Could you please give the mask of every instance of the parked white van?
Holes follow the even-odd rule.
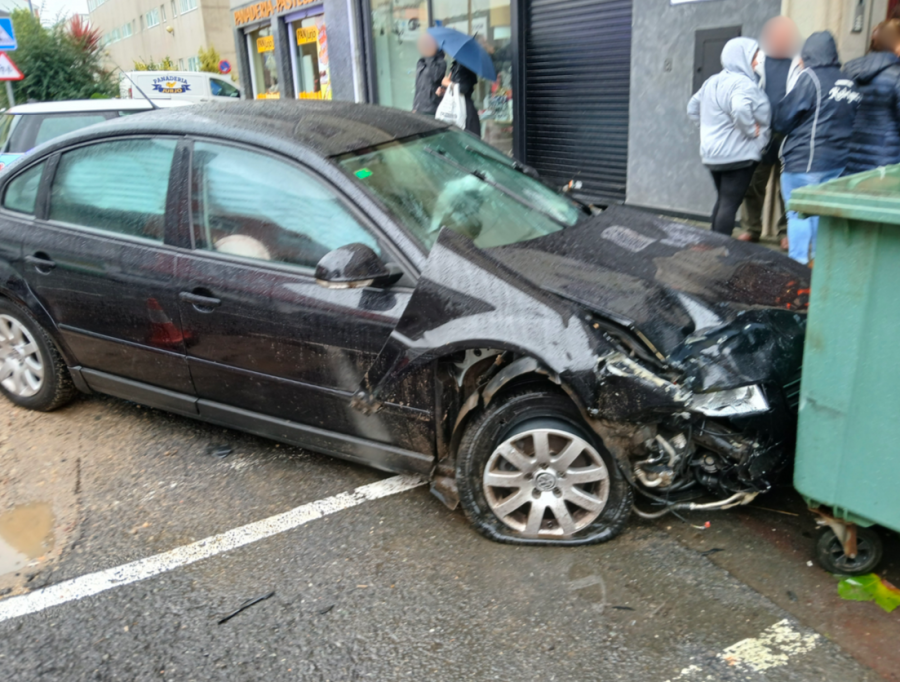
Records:
[[[126,73],[132,80],[123,76],[120,81],[122,98],[141,99],[141,94],[134,87],[132,81],[149,97],[155,100],[168,99],[195,102],[229,100],[237,100],[241,98],[240,90],[226,78],[214,73],[204,72],[172,71],[134,71]]]

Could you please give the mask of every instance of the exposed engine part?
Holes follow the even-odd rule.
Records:
[[[713,423],[704,423],[703,428],[695,430],[693,436],[694,442],[703,447],[726,456],[738,462],[744,462],[758,445],[756,442],[750,441],[744,436],[728,430],[724,427]]]
[[[633,507],[633,511],[642,518],[647,519],[657,519],[671,512],[678,511],[698,511],[702,510],[711,511],[725,510],[738,506],[746,505],[753,501],[758,495],[759,491],[747,492],[736,493],[727,499],[709,503],[679,503],[671,505],[658,512],[644,512],[638,509],[636,505]]]
[[[654,440],[658,444],[661,457],[648,459],[637,463],[634,470],[635,477],[645,486],[649,488],[668,488],[676,481],[676,472],[682,460],[687,444],[687,438],[680,433],[673,437],[671,442],[661,434],[657,433]],[[666,463],[662,464],[665,459]]]
[[[726,418],[759,414],[769,411],[770,405],[761,387],[756,384],[743,387],[710,393],[694,393],[690,402],[690,410],[707,416]]]

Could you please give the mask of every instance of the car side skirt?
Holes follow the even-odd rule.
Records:
[[[76,367],[69,367],[75,382],[95,392],[112,396],[224,427],[231,428],[292,445],[298,446],[391,473],[415,473],[427,475],[432,471],[434,460],[432,456],[253,412],[161,388],[91,369]]]

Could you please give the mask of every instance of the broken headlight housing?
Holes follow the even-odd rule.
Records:
[[[694,393],[688,406],[691,411],[711,417],[743,417],[763,413],[769,411],[770,405],[760,385],[750,385],[733,389],[707,393]]]

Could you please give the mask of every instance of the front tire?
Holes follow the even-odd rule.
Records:
[[[632,491],[612,456],[593,432],[585,426],[578,411],[567,396],[554,390],[530,389],[521,391],[490,405],[466,428],[457,453],[457,484],[463,509],[478,531],[492,540],[517,544],[573,545],[609,541],[621,532],[631,512]]]
[[[25,309],[7,300],[0,299],[0,392],[15,405],[38,411],[52,411],[71,401],[77,392],[73,384],[66,365],[49,336]]]

